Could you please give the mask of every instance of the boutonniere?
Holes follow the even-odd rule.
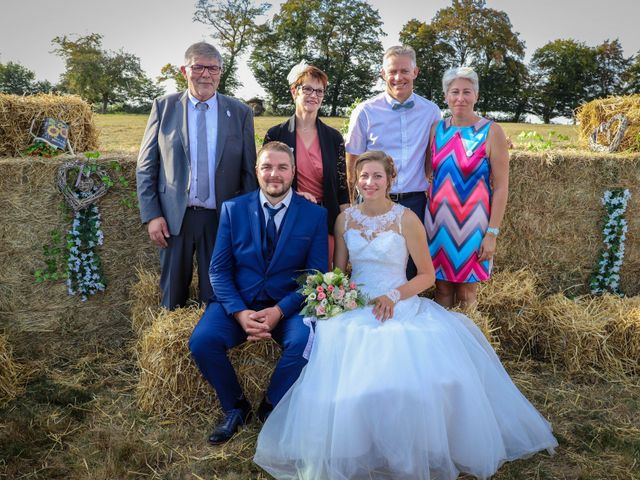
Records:
[[[231,116],[231,114],[229,110],[226,110],[226,114],[229,119]]]

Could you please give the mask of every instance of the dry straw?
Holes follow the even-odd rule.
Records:
[[[15,157],[32,143],[33,139],[29,133],[33,119],[38,126],[47,116],[63,121],[69,125],[69,141],[74,151],[79,152],[94,150],[98,147],[98,132],[93,121],[93,115],[90,105],[77,96],[42,94],[27,96],[0,94],[0,156]]]
[[[610,295],[599,297],[585,297],[574,300],[569,299],[560,293],[543,300],[540,309],[540,345],[547,357],[570,372],[582,372],[591,368],[613,374],[637,374],[640,370],[640,297],[622,298]]]
[[[22,391],[20,376],[22,369],[15,361],[13,355],[11,346],[6,335],[0,333],[0,406],[17,397]]]
[[[582,142],[587,145],[592,134],[601,124],[609,122],[615,115],[622,114],[627,117],[628,125],[617,151],[640,152],[640,94],[635,95],[611,97],[594,100],[579,107],[576,112],[576,116],[579,126],[579,134]],[[609,140],[606,133],[600,133],[597,137],[598,145],[609,146]],[[611,126],[610,138],[614,138],[618,126],[616,121]]]
[[[220,408],[211,386],[205,381],[191,357],[188,345],[189,337],[203,312],[201,308],[192,307],[169,311],[162,309],[154,317],[151,324],[143,333],[136,346],[140,373],[140,378],[137,388],[138,405],[145,412],[166,418],[173,418],[189,414],[205,415],[209,416],[220,414]],[[272,341],[266,342],[247,343],[230,351],[230,358],[245,394],[255,406],[263,395],[279,354],[279,347]]]
[[[516,271],[501,271],[494,274],[489,282],[481,283],[478,290],[478,309],[490,318],[494,329],[493,335],[497,336],[507,349],[518,351],[532,351],[535,347],[539,330],[536,320],[536,315],[539,301],[538,282],[536,275],[527,267]]]

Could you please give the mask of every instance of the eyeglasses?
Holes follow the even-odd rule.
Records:
[[[187,67],[190,68],[193,73],[198,74],[203,74],[205,70],[209,70],[208,71],[212,76],[220,74],[220,73],[222,69],[220,66],[216,65],[207,66],[198,64],[194,64]]]
[[[309,86],[305,85],[299,85],[297,88],[302,91],[304,95],[309,96],[313,93],[315,92],[316,96],[319,98],[323,97],[325,93],[325,90],[321,88],[317,89],[315,89]]]

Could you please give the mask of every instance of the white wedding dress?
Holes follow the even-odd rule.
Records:
[[[545,449],[552,453],[557,444],[549,424],[514,385],[481,331],[465,316],[447,311],[431,300],[415,296],[397,303],[392,319],[382,322],[375,319],[370,305],[317,323],[315,340],[308,364],[296,382],[272,412],[259,435],[254,461],[277,479],[322,480],[444,480],[455,479],[461,471],[483,479],[493,475],[503,462],[526,456]],[[368,218],[354,207],[347,210],[344,236],[352,265],[352,278],[371,299],[406,283],[405,268],[409,253],[399,223],[405,207],[395,205],[386,215]]]

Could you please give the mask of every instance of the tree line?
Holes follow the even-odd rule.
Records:
[[[546,124],[555,116],[571,117],[575,108],[583,102],[610,95],[640,93],[640,53],[627,58],[618,39],[605,39],[601,45],[590,46],[572,39],[552,40],[534,52],[529,63],[525,64],[525,46],[505,12],[487,7],[485,0],[453,0],[450,6],[440,9],[429,22],[411,18],[398,34],[401,42],[414,48],[420,73],[415,83],[416,92],[444,107],[440,78],[446,69],[455,66],[472,66],[479,74],[481,94],[477,109],[484,114],[491,113],[516,122],[529,113],[540,116]],[[371,95],[378,79],[383,49],[381,40],[385,35],[379,12],[365,0],[286,0],[270,20],[260,23],[259,19],[269,11],[271,5],[253,0],[197,0],[193,20],[211,26],[214,42],[222,52],[225,65],[218,90],[232,95],[242,84],[238,76],[238,64],[242,55],[248,54],[250,70],[265,91],[268,111],[274,114],[287,114],[292,107],[286,77],[291,67],[303,59],[326,71],[330,80],[323,107],[328,115],[342,114],[354,101]],[[111,105],[142,109],[147,108],[153,98],[163,92],[159,82],[174,79],[179,90],[186,86],[177,66],[166,64],[155,81],[144,75],[137,56],[123,51],[111,52],[101,48],[102,35],[92,34],[76,38],[65,36],[53,38],[54,52],[65,60],[65,70],[58,85],[34,81],[34,73],[16,63],[0,64],[0,91],[27,94],[50,89],[79,94],[105,111]]]

